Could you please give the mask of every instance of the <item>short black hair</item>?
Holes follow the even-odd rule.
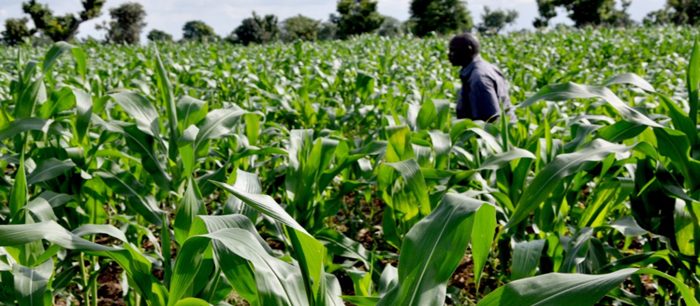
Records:
[[[456,43],[460,46],[464,46],[472,50],[474,56],[480,53],[480,44],[478,38],[474,35],[470,33],[463,33],[457,35],[452,38],[451,43]]]

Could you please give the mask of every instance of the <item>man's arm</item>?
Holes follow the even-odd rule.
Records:
[[[478,79],[471,82],[471,92],[469,93],[469,97],[473,120],[481,120],[491,122],[497,119],[500,115],[500,101],[496,92],[496,89],[492,80],[486,79]]]

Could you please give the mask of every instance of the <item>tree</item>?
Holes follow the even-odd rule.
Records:
[[[61,16],[54,16],[52,11],[48,6],[37,3],[36,0],[31,0],[28,2],[24,2],[22,6],[24,13],[29,14],[34,23],[36,28],[40,30],[54,41],[69,41],[77,32],[79,25],[84,22],[97,17],[101,16],[101,9],[106,0],[82,0],[83,11],[80,11],[77,17],[71,13]]]
[[[141,30],[147,25],[144,20],[147,14],[140,3],[127,2],[120,5],[119,7],[110,9],[110,15],[112,19],[107,28],[107,39],[109,42],[126,44],[137,44],[140,39]]]
[[[28,19],[26,18],[10,18],[5,20],[5,30],[1,33],[2,37],[2,41],[7,45],[12,46],[20,44],[24,41],[24,38],[34,35],[35,29],[30,30],[27,25]]]
[[[253,13],[253,17],[244,19],[241,24],[231,33],[237,36],[239,42],[245,45],[252,43],[263,44],[276,40],[279,36],[278,18],[274,15],[268,15],[261,17],[254,12]]]
[[[202,42],[213,41],[218,38],[213,29],[202,21],[197,20],[189,21],[183,26],[183,40],[190,40]]]
[[[462,32],[470,30],[473,25],[472,19],[470,14],[466,7],[466,2],[459,0],[412,0],[410,4],[410,15],[415,24],[414,33],[419,36],[425,36],[432,32],[436,32],[442,34],[446,34],[454,32]]]
[[[282,22],[282,35],[285,41],[292,41],[296,40],[313,41],[317,40],[319,32],[321,28],[321,22],[305,16],[299,15],[297,16],[288,18]]]
[[[616,0],[537,0],[540,15],[533,24],[537,27],[542,27],[547,26],[550,19],[556,16],[556,7],[563,7],[568,11],[570,19],[574,22],[577,27],[592,26],[626,26],[634,24],[626,10],[631,4],[631,0],[621,0],[622,10],[616,9]]]
[[[700,0],[667,0],[666,6],[663,9],[651,12],[645,17],[643,21],[645,25],[663,25],[672,23],[676,25],[688,25],[695,26],[700,25]]]
[[[499,9],[492,11],[488,6],[484,6],[484,14],[482,14],[482,23],[478,27],[478,31],[483,34],[497,34],[507,25],[514,24],[518,16],[518,12],[514,10],[502,11],[504,10]]]
[[[403,26],[401,22],[397,19],[389,16],[384,16],[385,20],[379,28],[378,33],[381,36],[388,37],[392,37],[399,36],[403,34]]]
[[[159,41],[166,42],[173,42],[172,35],[171,35],[163,31],[155,29],[153,29],[148,33],[147,38],[148,40],[156,42],[161,42]]]
[[[331,21],[338,26],[338,35],[342,38],[346,38],[353,35],[357,35],[372,32],[378,29],[384,21],[384,17],[377,12],[377,2],[369,0],[340,0],[337,5],[337,11],[339,15],[331,14]]]
[[[338,26],[334,23],[330,22],[325,22],[321,24],[320,29],[318,33],[318,39],[322,41],[324,41],[336,39],[338,30]]]

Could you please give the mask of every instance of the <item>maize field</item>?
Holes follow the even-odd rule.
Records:
[[[696,28],[669,28],[563,30],[482,37],[482,56],[500,68],[508,80],[517,119],[488,122],[455,119],[454,104],[461,81],[447,60],[447,37],[424,38],[362,36],[343,41],[242,46],[194,43],[130,46],[58,43],[48,47],[0,48],[0,305],[105,305],[180,306],[203,305],[377,306],[476,305],[480,306],[699,305],[700,287],[700,140],[698,120],[700,57]]]

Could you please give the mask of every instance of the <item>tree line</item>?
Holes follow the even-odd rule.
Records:
[[[475,30],[483,34],[497,34],[507,25],[514,24],[519,14],[514,10],[508,10],[484,8],[480,24],[474,25],[471,15],[466,6],[466,1],[456,0],[411,0],[409,20],[402,22],[392,17],[380,15],[377,9],[377,0],[338,0],[336,10],[326,22],[301,15],[288,18],[280,22],[275,15],[259,15],[253,12],[251,17],[245,19],[227,36],[221,37],[216,34],[211,26],[200,20],[187,21],[183,27],[183,41],[222,41],[238,44],[264,44],[276,41],[307,41],[341,39],[365,33],[376,33],[383,36],[393,36],[411,33],[420,37],[433,33],[448,34]],[[74,37],[81,23],[100,16],[107,0],[83,0],[81,12],[57,16],[47,5],[32,0],[22,3],[23,12],[30,17],[5,19],[5,29],[1,34],[3,44],[12,45],[23,43],[28,37],[35,36],[52,41],[68,41]],[[558,8],[564,8],[576,27],[593,26],[631,26],[636,24],[627,12],[632,0],[621,0],[618,7],[616,0],[537,0],[539,15],[532,24],[538,28],[549,26],[552,18],[556,17]],[[128,44],[139,43],[140,36],[146,25],[147,14],[142,5],[136,2],[128,2],[109,10],[110,21],[97,25],[97,29],[105,32],[104,41],[109,43]],[[669,0],[663,9],[649,13],[642,21],[644,25],[688,24],[697,26],[700,19],[700,0]],[[172,35],[161,30],[153,29],[146,35],[149,41],[173,41]],[[28,27],[29,18],[34,22],[34,28]]]

